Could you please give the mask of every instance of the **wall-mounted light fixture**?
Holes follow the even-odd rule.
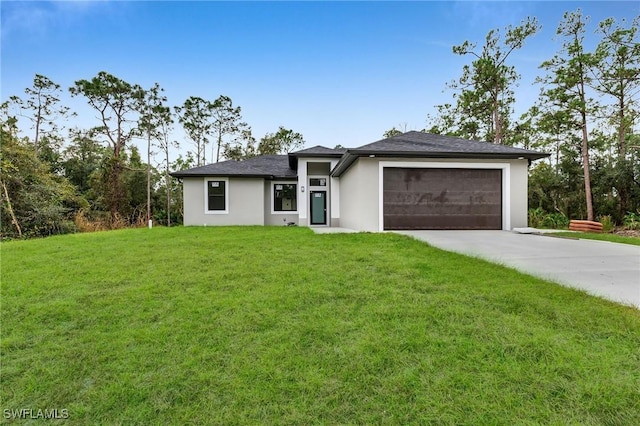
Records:
[[[301,186],[301,192],[304,193],[305,191],[305,186]]]

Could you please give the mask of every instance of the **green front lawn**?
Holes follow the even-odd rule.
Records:
[[[640,312],[489,263],[432,248],[409,238],[392,234],[347,234],[315,235],[309,229],[290,227],[139,229],[2,243],[2,332],[1,409],[68,409],[68,424],[615,424],[640,424]]]

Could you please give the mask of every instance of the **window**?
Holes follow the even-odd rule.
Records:
[[[326,178],[310,178],[309,183],[310,186],[326,186]]]
[[[222,212],[226,211],[226,180],[208,180],[207,183],[207,211],[214,212]]]
[[[275,183],[273,185],[273,212],[293,212],[297,211],[297,184]]]

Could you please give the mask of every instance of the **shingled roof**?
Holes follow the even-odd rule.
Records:
[[[497,158],[508,159],[525,158],[531,161],[550,156],[546,154],[530,150],[442,135],[433,134],[415,131],[411,131],[406,133],[384,139],[356,148],[347,150],[332,172],[332,176],[340,176],[358,157],[367,156],[402,157],[454,158]]]
[[[341,158],[332,172],[332,176],[339,176],[346,171],[357,158],[365,156],[385,157],[460,158],[491,159],[508,159],[525,158],[531,161],[550,156],[546,154],[535,151],[454,137],[414,131],[406,133],[377,141],[357,148],[349,149],[344,148],[334,149],[321,146],[315,146],[285,155],[264,155],[240,161],[231,160],[171,173],[175,177],[219,176],[238,177],[259,177],[271,179],[282,178],[295,178],[298,157],[318,157]]]
[[[290,168],[287,155],[264,155],[240,161],[230,160],[211,164],[186,170],[174,172],[170,174],[175,177],[221,176],[236,177],[288,178],[295,178],[297,175],[296,171]]]
[[[315,157],[319,156],[324,157],[335,157],[339,158],[346,152],[346,148],[339,148],[335,149],[329,148],[322,146],[318,145],[313,147],[290,153],[289,155],[294,156]]]

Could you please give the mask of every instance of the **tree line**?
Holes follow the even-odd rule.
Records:
[[[565,13],[556,30],[557,52],[539,65],[540,74],[535,82],[540,89],[538,101],[518,118],[514,120],[514,89],[520,78],[516,68],[507,62],[512,54],[523,47],[526,41],[542,29],[535,18],[528,18],[519,25],[489,31],[482,46],[468,41],[453,47],[453,54],[471,57],[471,63],[464,66],[460,77],[446,86],[453,92],[452,102],[436,106],[436,114],[428,117],[427,131],[543,151],[552,154],[548,161],[539,161],[529,172],[529,205],[533,216],[549,216],[563,225],[570,219],[599,219],[618,224],[640,221],[640,134],[638,130],[640,90],[640,43],[638,39],[639,16],[630,21],[606,19],[594,26],[580,9]],[[590,50],[585,47],[585,36],[591,31],[597,38],[596,48]],[[386,135],[399,132],[394,127]]]
[[[98,117],[95,125],[87,129],[71,128],[64,133],[63,123],[76,114],[61,103],[62,87],[44,75],[36,74],[32,86],[25,89],[24,96],[12,96],[0,106],[0,190],[1,204],[0,231],[3,238],[25,238],[88,230],[109,229],[146,224],[150,220],[170,226],[182,222],[182,195],[180,185],[168,175],[171,170],[182,170],[225,159],[238,160],[258,155],[285,153],[305,145],[301,134],[280,126],[275,132],[266,134],[258,141],[253,137],[251,127],[242,120],[241,109],[227,96],[222,95],[213,101],[191,96],[178,106],[169,106],[162,87],[157,83],[146,89],[103,71],[92,78],[78,80],[68,89],[71,96],[83,98]],[[170,160],[180,145],[172,136],[177,122],[182,127],[191,146],[184,154]],[[22,137],[20,130],[20,120],[27,123],[32,133]],[[142,154],[135,144],[136,140],[146,143],[146,152]],[[211,146],[211,157],[206,156]]]

